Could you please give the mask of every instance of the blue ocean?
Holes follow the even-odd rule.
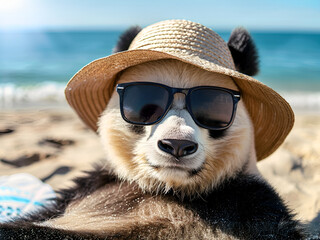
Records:
[[[94,60],[111,54],[113,47],[122,31],[58,31],[44,32],[40,31],[18,32],[0,32],[0,108],[7,108],[19,106],[26,104],[56,104],[65,102],[63,90],[69,79],[83,66]],[[267,32],[257,31],[251,33],[258,49],[260,57],[260,72],[256,78],[282,94],[295,109],[320,110],[320,33],[284,32]],[[231,32],[217,31],[227,41]]]

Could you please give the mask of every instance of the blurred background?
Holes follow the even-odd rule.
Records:
[[[269,1],[271,0],[221,1],[208,0],[204,1],[194,1],[190,0],[176,1],[169,0],[155,1],[139,0],[135,1],[125,0],[117,1],[95,0],[90,1],[72,0],[0,0],[0,108],[4,109],[54,105],[65,103],[63,90],[69,79],[81,68],[92,60],[109,55],[121,32],[130,26],[135,25],[145,26],[165,19],[185,19],[198,22],[211,28],[216,31],[227,41],[233,28],[240,26],[246,27],[251,33],[256,43],[260,56],[260,73],[256,78],[278,91],[298,110],[309,111],[320,111],[320,1],[316,0],[301,1],[297,0]]]

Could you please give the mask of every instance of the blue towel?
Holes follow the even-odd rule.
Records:
[[[24,216],[49,205],[52,204],[53,200],[56,196],[53,190],[49,185],[44,183],[37,178],[29,174],[25,173],[20,173],[12,175],[0,177],[0,222],[5,222],[13,220],[18,217]]]

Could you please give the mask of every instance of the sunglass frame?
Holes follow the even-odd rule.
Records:
[[[174,94],[181,93],[185,95],[186,107],[187,110],[197,125],[203,128],[211,130],[223,130],[229,128],[232,124],[234,120],[236,112],[237,104],[240,100],[241,96],[239,91],[237,91],[225,88],[213,86],[199,86],[191,88],[174,88],[163,84],[152,82],[131,82],[129,83],[125,83],[117,84],[116,89],[119,95],[120,99],[120,110],[122,118],[127,122],[134,125],[140,125],[144,126],[151,125],[155,124],[161,121],[166,115],[170,109],[174,98]],[[127,87],[131,86],[135,86],[137,85],[152,85],[157,86],[163,88],[168,92],[169,96],[167,104],[164,113],[155,121],[149,123],[139,122],[135,122],[127,119],[124,113],[123,107],[124,97],[124,93]],[[233,109],[231,119],[228,124],[224,127],[219,127],[219,128],[207,126],[198,122],[191,109],[190,94],[194,91],[199,89],[211,89],[226,92],[232,96],[233,102]]]

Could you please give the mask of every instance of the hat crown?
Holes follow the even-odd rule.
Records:
[[[205,60],[230,69],[235,70],[235,66],[229,49],[226,42],[216,33],[210,29],[200,24],[185,20],[167,20],[149,26],[145,28],[138,34],[130,45],[129,50],[140,49],[159,51],[177,55],[188,55],[194,59]]]

